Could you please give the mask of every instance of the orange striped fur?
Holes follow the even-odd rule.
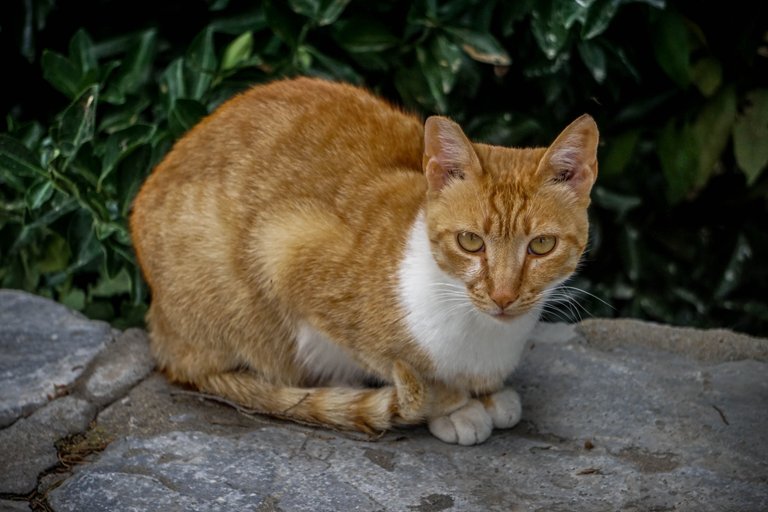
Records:
[[[513,149],[470,143],[455,123],[436,116],[424,123],[354,86],[302,78],[255,87],[227,102],[186,134],[151,174],[135,200],[130,225],[136,253],[153,296],[147,319],[153,353],[171,380],[190,384],[267,414],[344,429],[378,433],[395,425],[428,422],[434,434],[448,442],[481,443],[493,427],[508,427],[519,419],[519,402],[503,383],[522,353],[522,345],[551,288],[573,273],[586,243],[588,194],[597,173],[597,129],[587,115],[574,122],[549,148]],[[482,252],[469,253],[456,242],[459,232],[474,232],[485,241]],[[532,239],[545,235],[557,238],[552,253],[538,257],[527,250]],[[443,337],[439,329],[456,324]]]

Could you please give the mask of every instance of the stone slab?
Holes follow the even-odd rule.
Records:
[[[619,346],[632,346],[653,348],[685,355],[692,358],[707,362],[732,361],[751,359],[768,362],[768,340],[747,335],[724,329],[700,329],[689,327],[679,327],[632,319],[587,319],[578,324],[576,330],[596,348],[609,349]]]
[[[393,431],[377,440],[245,415],[223,405],[189,395],[155,375],[135,387],[128,396],[105,409],[98,417],[99,427],[117,439],[93,463],[78,468],[74,475],[48,495],[54,511],[104,511],[119,508],[142,510],[231,510],[332,511],[338,510],[425,511],[447,510],[466,511],[753,511],[768,510],[768,441],[764,433],[768,418],[768,363],[752,360],[706,361],[639,344],[617,343],[599,348],[569,327],[548,326],[537,335],[523,364],[511,381],[524,399],[523,421],[512,430],[495,432],[487,443],[472,448],[442,444],[422,428]]]
[[[91,320],[55,302],[23,292],[11,290],[0,290],[0,427],[7,426],[22,416],[30,413],[58,394],[62,389],[72,385],[100,350],[113,340],[114,331],[107,323]]]
[[[147,333],[143,330],[134,328],[126,331],[118,336],[115,341],[97,355],[89,369],[84,376],[83,393],[93,403],[100,406],[110,403],[117,398],[125,395],[128,390],[142,380],[151,372],[155,365],[149,349]]]
[[[56,464],[58,460],[55,442],[64,436],[85,431],[96,413],[96,407],[82,399],[72,396],[67,396],[51,402],[28,417],[20,419],[8,428],[0,429],[0,493],[7,494],[27,495],[37,487],[38,477],[42,472]]]

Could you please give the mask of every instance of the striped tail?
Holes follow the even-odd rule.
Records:
[[[404,364],[396,363],[394,374],[395,385],[378,388],[317,387],[313,388],[285,387],[261,380],[257,375],[245,372],[232,372],[210,375],[196,383],[200,391],[217,395],[259,413],[307,424],[326,426],[343,430],[355,430],[370,434],[382,433],[395,425],[410,425],[425,422],[424,386]]]

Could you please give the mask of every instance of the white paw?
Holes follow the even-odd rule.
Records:
[[[491,419],[495,428],[510,428],[516,425],[520,420],[522,412],[521,400],[517,392],[511,388],[505,388],[487,397],[485,401],[486,405],[486,410]]]
[[[482,403],[477,400],[473,399],[459,409],[448,415],[429,420],[429,430],[437,438],[447,443],[466,445],[472,445],[482,443],[489,438],[493,427],[492,420]]]

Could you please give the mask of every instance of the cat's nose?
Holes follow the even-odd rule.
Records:
[[[503,310],[511,304],[516,301],[519,295],[518,293],[508,290],[502,290],[498,291],[494,291],[490,296],[491,300]]]

